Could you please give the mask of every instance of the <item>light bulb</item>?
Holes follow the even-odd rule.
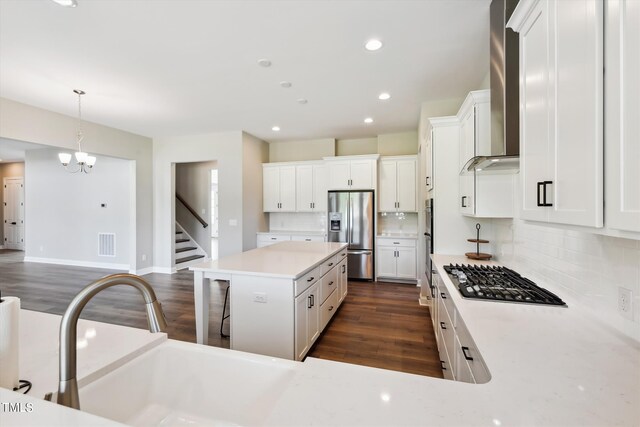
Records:
[[[79,164],[83,164],[86,163],[88,155],[86,152],[76,152],[75,155],[76,160]]]
[[[86,162],[89,167],[91,167],[95,165],[96,161],[96,157],[94,156],[87,156]]]

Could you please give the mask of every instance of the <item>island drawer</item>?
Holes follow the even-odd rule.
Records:
[[[320,307],[320,330],[324,330],[324,329],[338,308],[338,292],[334,290],[331,294]]]
[[[345,259],[347,258],[347,250],[346,248],[339,252],[337,256],[337,261],[340,262]]]
[[[324,275],[337,265],[338,261],[336,256],[332,256],[321,264],[321,275]]]
[[[294,288],[295,296],[297,296],[303,292],[316,282],[320,278],[321,274],[320,266],[318,266],[296,280],[294,284]]]
[[[376,239],[379,246],[384,246],[405,247],[416,247],[416,239],[406,238],[396,238],[380,237]]]
[[[337,288],[338,284],[338,268],[334,268],[321,278],[322,282],[320,288],[320,301],[323,302],[327,299],[332,292]]]

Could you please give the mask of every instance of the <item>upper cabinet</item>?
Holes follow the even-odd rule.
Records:
[[[511,173],[503,174],[480,174],[473,171],[464,173],[459,176],[459,205],[460,213],[467,216],[499,218],[513,216],[515,175]],[[462,171],[463,167],[473,156],[491,155],[490,120],[490,92],[486,90],[470,92],[460,109],[458,113],[459,127],[459,155],[458,170]]]
[[[263,212],[296,212],[296,166],[284,166],[273,164],[263,164]]]
[[[521,0],[507,25],[519,33],[520,63],[520,167],[522,190],[521,219],[595,227],[603,227],[603,2],[599,0],[556,1],[548,0]],[[628,117],[634,117],[636,151],[638,118],[637,43],[628,47],[636,56],[636,74],[626,83],[635,85],[635,99],[628,104],[635,109]],[[624,93],[632,93],[634,88],[630,87]],[[638,176],[636,170],[635,181],[637,186]]]
[[[378,196],[380,212],[417,212],[417,206],[416,184],[417,178],[417,156],[395,156],[393,157],[383,157],[380,162],[379,169],[379,189]]]
[[[605,194],[606,204],[606,227],[619,230],[640,232],[640,143],[640,3],[636,0],[607,0],[606,5],[605,63],[606,67],[605,85],[607,89],[605,96],[605,121],[607,125],[605,130],[606,188]]]
[[[296,166],[296,210],[299,212],[325,212],[327,209],[328,167],[324,164],[305,164]]]
[[[380,155],[364,156],[358,156],[330,157],[324,158],[328,167],[329,183],[328,190],[364,190],[375,189],[376,178],[377,174],[377,160]]]

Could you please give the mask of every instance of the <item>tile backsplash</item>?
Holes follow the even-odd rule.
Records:
[[[628,336],[640,342],[640,241],[631,239],[619,238],[522,221],[514,218],[514,220],[493,220],[493,249],[497,259],[535,281],[537,279],[562,287],[579,303],[593,309],[593,313],[603,321]],[[625,318],[618,310],[618,291],[621,286],[633,292],[632,319]]]
[[[277,213],[269,213],[269,223],[270,231],[305,231],[326,232],[326,213],[316,213],[312,212],[304,213]]]
[[[411,233],[418,234],[418,213],[402,213],[378,213],[378,225],[377,229],[379,233]]]

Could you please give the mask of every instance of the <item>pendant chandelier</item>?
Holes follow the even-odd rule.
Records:
[[[83,172],[87,174],[91,172],[96,162],[96,157],[88,155],[88,153],[82,151],[81,144],[84,138],[84,135],[82,129],[82,121],[81,98],[85,93],[84,91],[76,89],[72,91],[78,95],[78,119],[79,123],[78,127],[77,136],[78,151],[74,155],[76,164],[71,167],[70,162],[73,156],[68,153],[59,153],[58,156],[62,165],[68,172],[72,173]]]

